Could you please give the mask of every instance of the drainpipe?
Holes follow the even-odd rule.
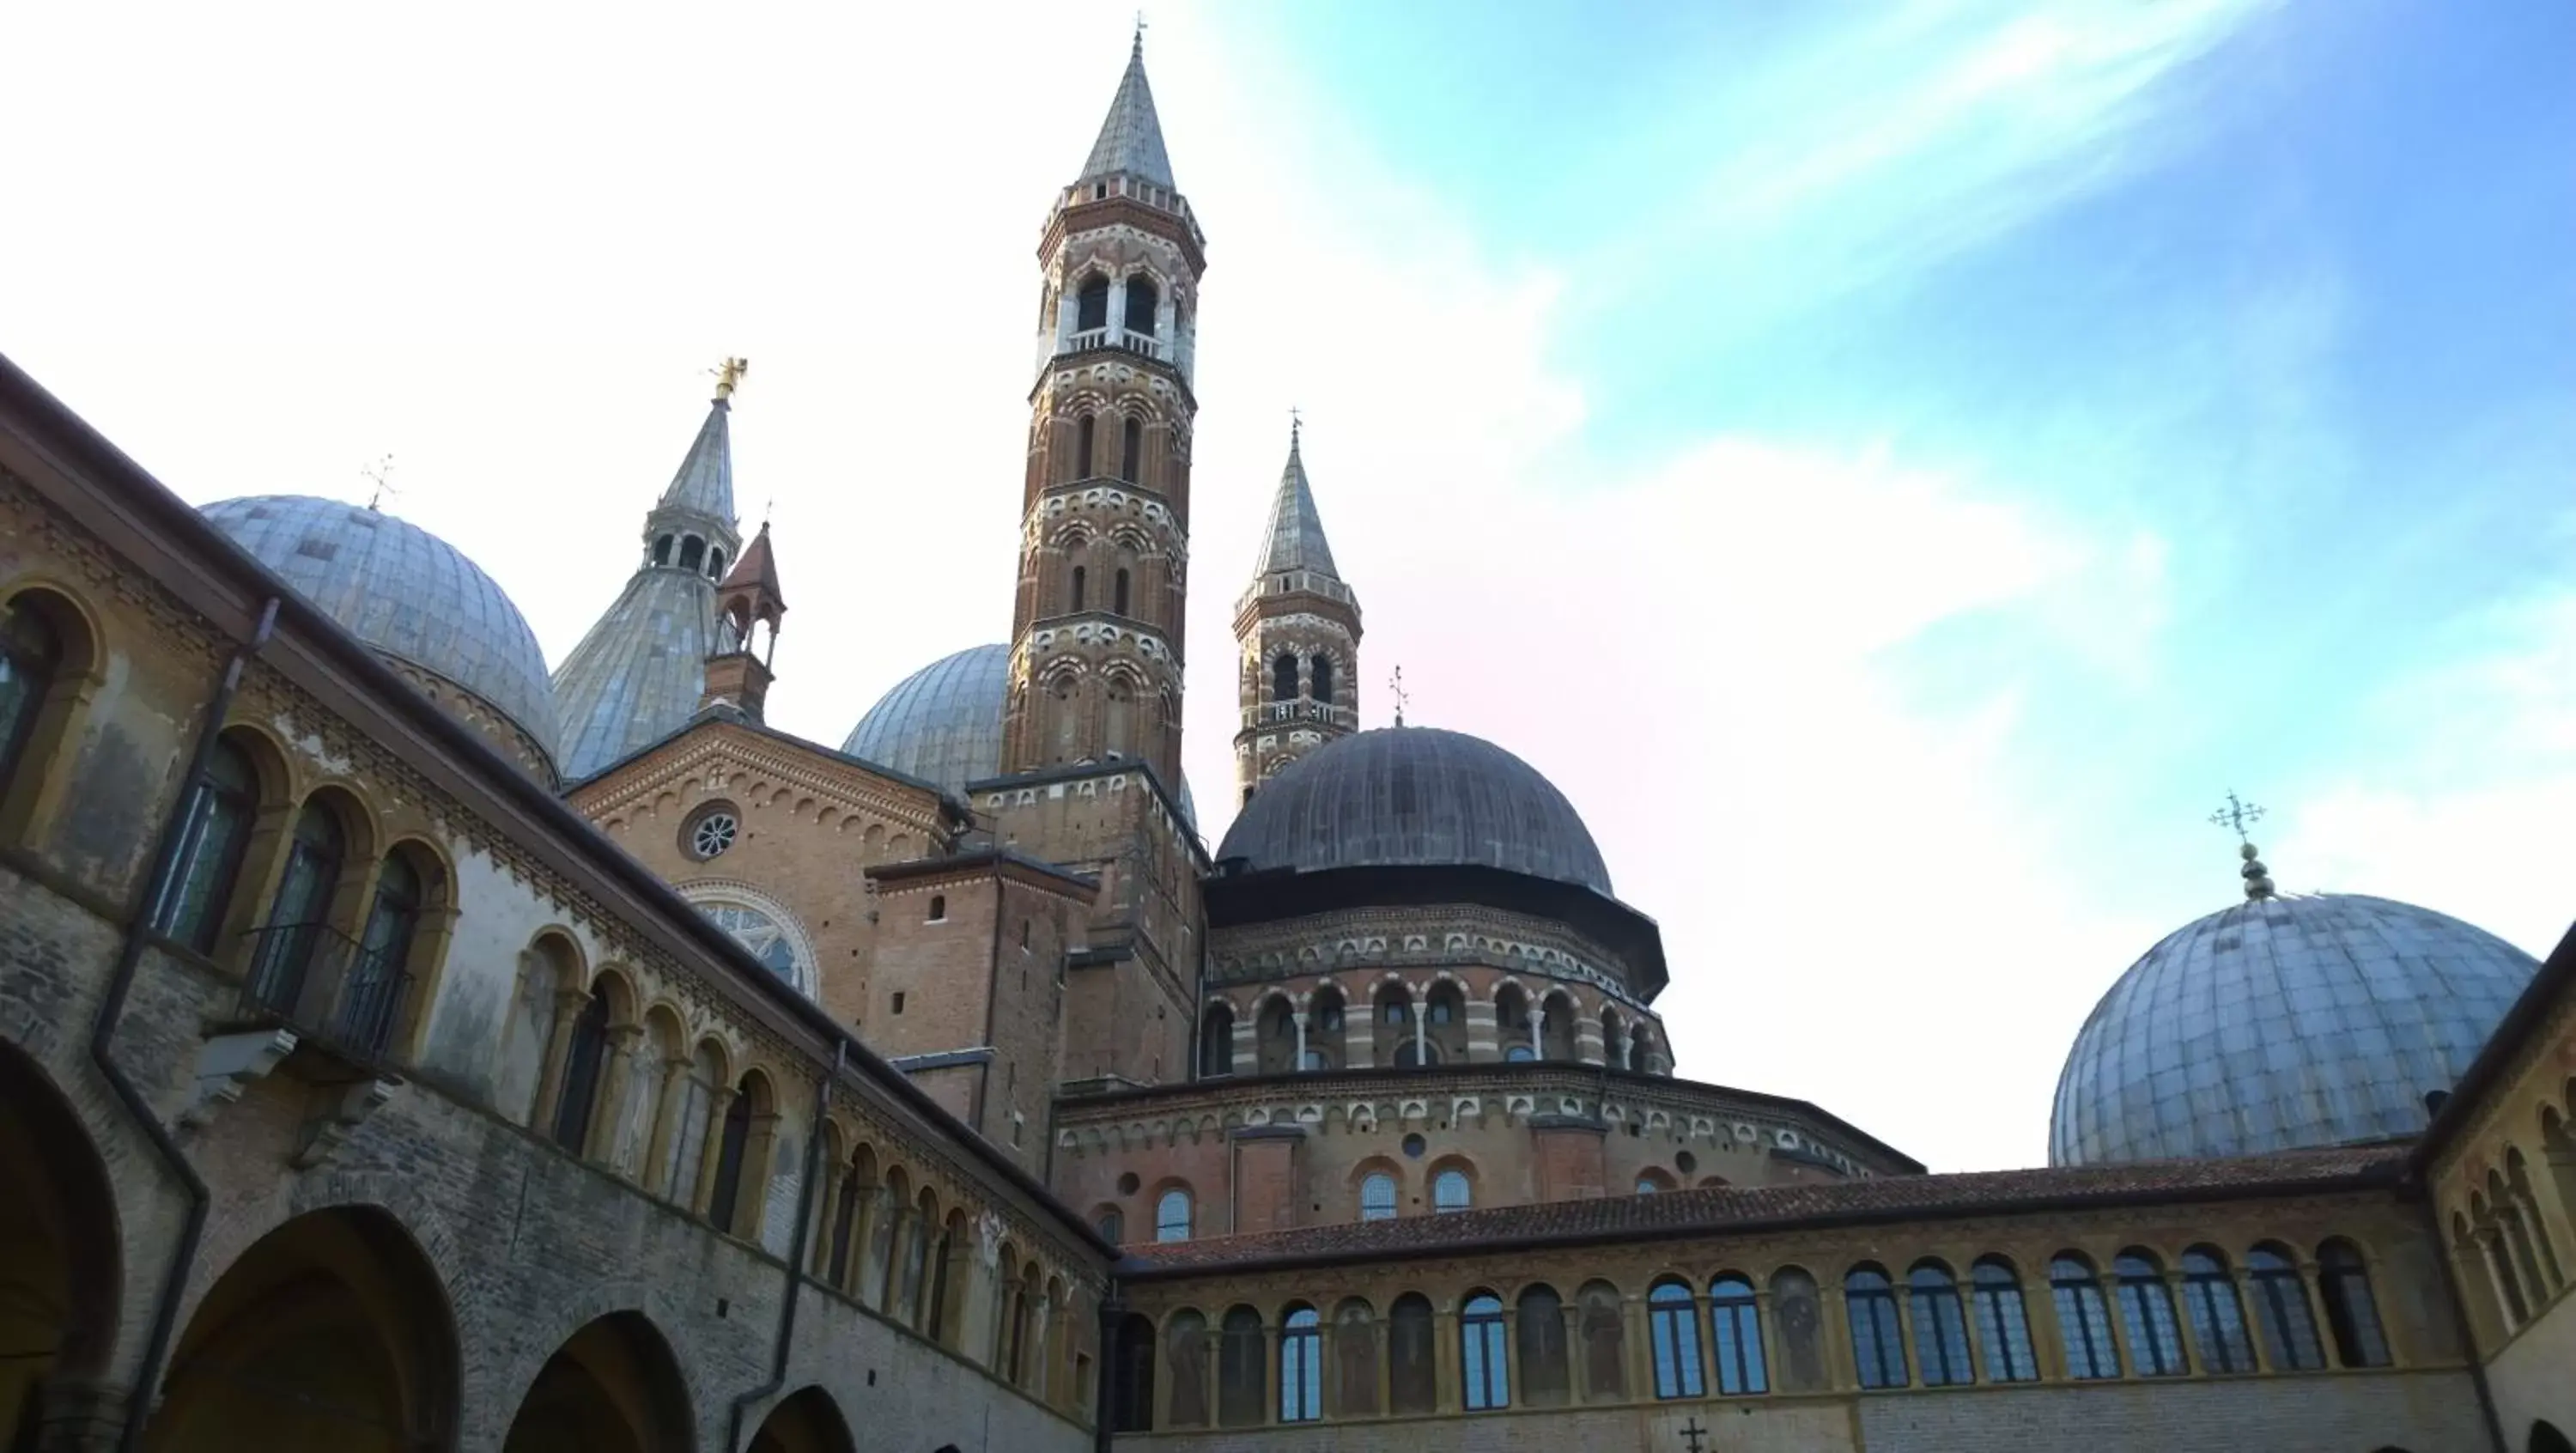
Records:
[[[2422,1217],[2451,1307],[2455,1333],[2464,1349],[2486,1429],[2495,1453],[2508,1453],[2510,1449],[2467,1311],[2465,1295],[2439,1219],[2439,1211],[2427,1185],[2421,1203]]]
[[[1107,1284],[1098,1313],[1100,1355],[1096,1383],[1094,1453],[1113,1453],[1115,1433],[1113,1417],[1120,1333],[1127,1308],[1114,1275]]]
[[[835,1040],[833,1064],[816,1085],[814,1118],[805,1153],[804,1173],[799,1184],[798,1207],[787,1263],[787,1285],[776,1333],[770,1373],[765,1382],[732,1400],[725,1453],[741,1447],[743,1422],[750,1405],[775,1395],[785,1382],[805,1272],[806,1250],[811,1227],[824,1127],[833,1083],[844,1069],[847,1051],[847,1040]]]
[[[248,664],[273,636],[280,601],[273,596],[265,600],[250,639],[236,648],[208,702],[179,792],[160,828],[146,885],[124,927],[107,991],[93,1024],[88,1048],[93,1062],[182,1186],[187,1202],[180,1235],[155,1304],[147,1341],[134,1378],[117,1447],[120,1453],[134,1453],[151,1406],[189,1276],[201,1242],[211,1191],[143,1093],[112,1056],[112,1042],[144,951],[149,924],[176,871],[184,820],[196,782],[202,777]]]

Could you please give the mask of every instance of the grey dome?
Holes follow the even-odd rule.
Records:
[[[2052,1115],[2050,1161],[2060,1165],[2236,1155],[2404,1137],[2428,1122],[2423,1096],[2453,1086],[2539,968],[2534,958],[2480,929],[2436,912],[2375,897],[2339,894],[2256,898],[2203,917],[2159,942],[2112,986],[2080,1030],[2062,1071]]]
[[[861,718],[843,743],[843,752],[952,790],[999,773],[1011,647],[992,643],[957,652],[921,668],[890,689]]]
[[[962,794],[967,783],[999,776],[1011,647],[999,643],[970,648],[932,662],[889,689],[863,716],[844,741],[842,752]],[[1196,831],[1195,804],[1185,779],[1178,794],[1184,824]]]
[[[504,714],[553,759],[557,749],[557,721],[548,673],[535,635],[505,591],[463,553],[418,526],[365,507],[304,496],[254,496],[205,505],[204,517],[299,593],[373,648],[466,689]]]
[[[1521,759],[1484,739],[1439,729],[1400,727],[1361,732],[1324,745],[1263,783],[1232,823],[1217,853],[1218,859],[1243,858],[1256,870],[1284,868],[1305,871],[1371,866],[1487,866],[1612,893],[1607,868],[1586,826],[1561,791]]]

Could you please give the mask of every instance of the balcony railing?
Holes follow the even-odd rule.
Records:
[[[385,1057],[408,986],[408,974],[400,963],[318,922],[260,927],[250,932],[249,974],[241,997],[245,1012],[278,1016],[303,1036],[370,1066]]]
[[[1307,700],[1289,702],[1266,702],[1242,710],[1243,727],[1248,729],[1258,726],[1302,722],[1337,724],[1347,721],[1346,709],[1337,705]]]
[[[1115,333],[1107,327],[1077,330],[1068,337],[1065,352],[1073,353],[1102,349],[1117,349],[1160,361],[1168,356],[1162,340],[1156,336],[1123,330]]]

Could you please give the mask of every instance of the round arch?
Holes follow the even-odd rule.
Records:
[[[576,1447],[591,1453],[690,1453],[695,1432],[683,1372],[666,1338],[644,1313],[628,1310],[599,1316],[573,1333],[546,1362],[518,1405],[503,1445],[504,1453],[547,1453]]]
[[[115,1337],[122,1282],[116,1208],[103,1163],[75,1112],[38,1064],[13,1046],[0,1042],[0,1100],[11,1112],[0,1118],[0,1184],[12,1188],[0,1201],[0,1346],[18,1355],[0,1361],[0,1432],[39,1426],[44,1416],[44,1388],[49,1377],[88,1381],[104,1374]]]
[[[708,879],[678,885],[678,891],[702,914],[722,928],[772,972],[810,998],[818,993],[816,953],[812,941],[798,918],[784,903],[742,881]]]
[[[405,1450],[449,1445],[458,1427],[459,1355],[454,1319],[438,1274],[412,1235],[392,1213],[376,1205],[350,1205],[302,1214],[269,1231],[234,1260],[199,1301],[179,1339],[143,1440],[147,1450],[176,1450],[218,1446]]]

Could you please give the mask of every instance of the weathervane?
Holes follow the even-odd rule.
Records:
[[[393,456],[388,453],[375,462],[361,467],[361,475],[372,481],[373,487],[367,508],[372,512],[378,511],[384,495],[396,492],[388,481],[393,468]]]
[[[725,401],[731,397],[748,368],[747,360],[739,357],[726,357],[717,369],[712,371],[718,379],[715,397],[717,401]]]
[[[1409,699],[1403,684],[1401,666],[1397,665],[1394,669],[1390,682],[1390,688],[1394,701],[1394,725],[1401,728],[1404,724],[1404,711]]]
[[[2246,896],[2250,901],[2272,897],[2275,887],[2248,833],[2248,826],[2266,816],[2266,809],[2259,805],[2243,802],[2231,788],[2225,806],[2213,812],[2208,819],[2212,824],[2231,829],[2240,838],[2240,855],[2244,865],[2240,871]]]

